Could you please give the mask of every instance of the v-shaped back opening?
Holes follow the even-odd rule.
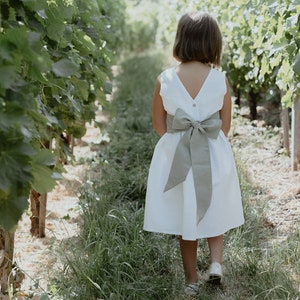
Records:
[[[188,90],[179,76],[176,70],[176,67],[174,67],[173,70],[181,88],[182,88],[191,100],[195,101],[198,97],[202,91],[211,73],[213,68],[211,67],[208,72],[206,76],[202,82],[202,83],[198,91],[194,97],[191,94]]]

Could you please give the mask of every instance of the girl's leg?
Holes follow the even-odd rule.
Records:
[[[183,240],[181,236],[179,237],[180,243],[180,245],[181,253],[185,275],[186,282],[187,284],[194,283],[198,282],[197,265],[197,250],[198,242],[197,240],[193,241]]]
[[[207,239],[210,251],[210,264],[209,268],[207,272],[206,282],[218,285],[221,285],[223,281],[222,266],[221,266],[223,258],[223,235],[219,235],[221,236],[212,237]]]
[[[210,252],[210,263],[217,262],[221,264],[222,264],[223,256],[223,235],[219,235],[221,236],[212,237],[207,239],[208,241],[209,248]]]

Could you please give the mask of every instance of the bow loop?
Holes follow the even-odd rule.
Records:
[[[167,114],[167,132],[171,133],[181,131],[185,131],[178,144],[175,153],[172,163],[167,183],[164,191],[167,191],[184,181],[191,167],[192,167],[197,203],[197,222],[200,222],[204,216],[210,204],[212,191],[211,165],[209,152],[208,137],[216,139],[218,135],[222,125],[218,112],[213,115],[209,118],[201,122],[190,117],[186,112],[181,109],[177,109],[174,116]]]

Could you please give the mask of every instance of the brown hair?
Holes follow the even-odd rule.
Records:
[[[206,13],[196,12],[192,12],[183,15],[179,21],[173,50],[174,57],[182,62],[197,61],[204,63],[210,63],[219,66],[220,64],[222,48],[222,35],[217,22],[213,17]]]

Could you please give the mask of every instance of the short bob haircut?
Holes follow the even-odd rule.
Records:
[[[213,65],[220,66],[222,48],[222,36],[217,20],[207,13],[195,12],[191,12],[183,15],[179,21],[173,50],[173,54],[176,59],[182,62],[197,61],[204,63],[213,64]]]

